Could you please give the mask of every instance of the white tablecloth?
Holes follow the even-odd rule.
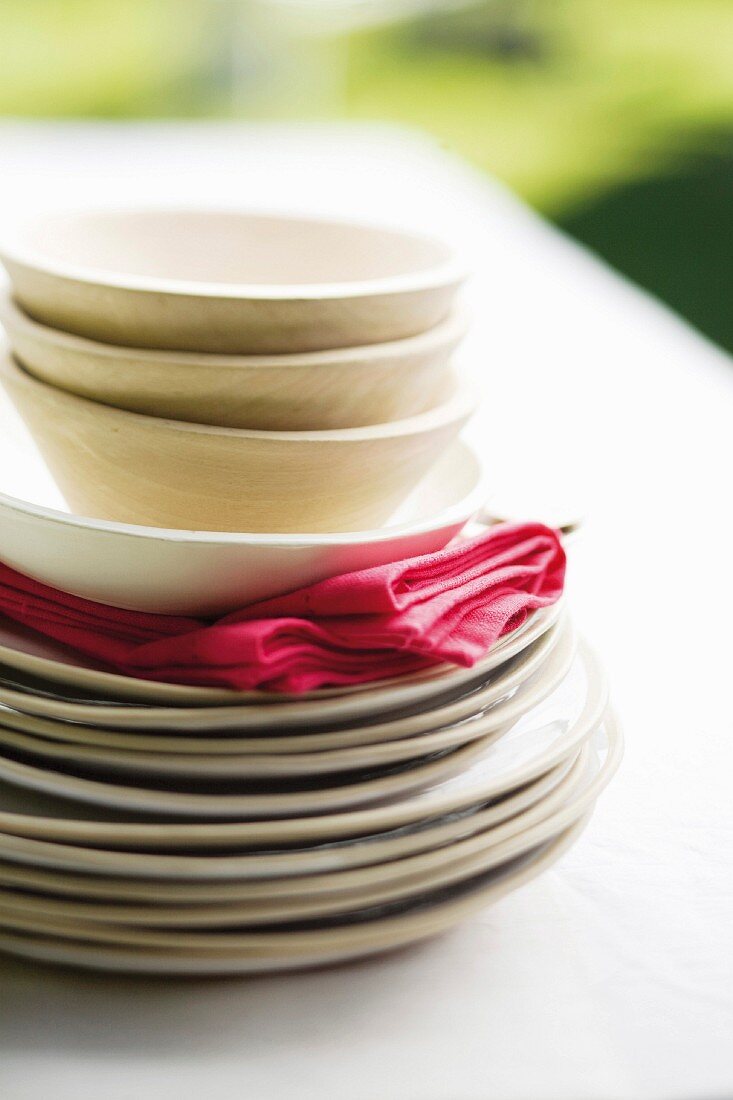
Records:
[[[577,619],[606,659],[628,739],[625,763],[580,842],[554,870],[454,932],[421,947],[363,964],[308,974],[251,980],[153,981],[85,975],[0,959],[0,1095],[6,1100],[103,1096],[108,1100],[216,1097],[438,1100],[657,1100],[728,1097],[733,1093],[733,869],[730,595],[733,374],[730,360],[674,317],[539,221],[505,192],[417,135],[381,128],[249,128],[224,125],[5,125],[0,128],[0,223],[9,224],[20,209],[104,200],[250,204],[392,221],[448,233],[469,250],[478,274],[470,293],[477,323],[466,357],[485,389],[484,407],[469,433],[484,451],[498,499],[540,511],[549,498],[586,501],[589,525],[574,562],[572,602]]]

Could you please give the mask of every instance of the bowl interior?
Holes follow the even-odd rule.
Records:
[[[308,285],[360,282],[423,273],[452,259],[450,247],[432,239],[383,228],[334,222],[228,212],[180,211],[126,211],[118,212],[86,212],[48,215],[25,228],[18,243],[25,261],[104,278],[159,279],[167,282],[262,285]]]
[[[0,385],[0,493],[16,501],[71,516],[72,512],[66,503],[31,435],[4,389]],[[480,503],[482,473],[478,458],[466,444],[459,441],[452,444],[445,453],[384,524],[383,529],[426,523],[441,513],[460,505],[468,498],[476,496],[476,509]],[[125,525],[92,520],[94,526],[124,530]],[[276,541],[298,541],[302,535],[274,536]],[[161,534],[157,528],[136,528],[154,534]],[[185,537],[186,531],[169,532],[172,537]],[[224,533],[225,540],[237,539],[238,535]],[[258,541],[267,541],[268,535],[259,535]],[[357,536],[352,532],[347,538],[352,540]],[[314,536],[320,543],[324,536]]]

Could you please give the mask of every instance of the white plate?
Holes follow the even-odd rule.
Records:
[[[48,793],[61,798],[90,803],[129,814],[168,815],[175,818],[213,820],[262,818],[266,820],[357,809],[383,802],[392,802],[422,789],[434,786],[468,767],[488,750],[493,738],[490,734],[435,758],[403,765],[399,770],[385,774],[382,770],[353,782],[322,786],[312,783],[307,788],[284,791],[267,787],[260,781],[253,783],[248,791],[234,794],[186,789],[171,791],[165,788],[124,786],[30,766],[0,756],[0,778],[27,788]]]
[[[544,775],[516,791],[487,803],[399,828],[317,846],[319,850],[330,849],[337,857],[337,866],[320,873],[308,872],[310,853],[306,853],[306,873],[295,872],[279,878],[250,878],[246,875],[228,880],[166,880],[76,873],[0,861],[0,886],[94,900],[137,902],[159,905],[199,905],[261,902],[268,900],[341,893],[361,884],[360,870],[386,865],[423,852],[433,851],[480,832],[494,830],[509,822],[521,821],[526,813],[539,809],[540,816],[549,814],[568,789],[578,784],[579,758],[591,735],[581,748]],[[291,850],[270,850],[269,855],[293,854]]]
[[[570,776],[578,767],[578,752],[536,780],[510,795],[460,812],[436,817],[425,824],[419,823],[384,832],[336,842],[330,846],[338,855],[338,867],[324,873],[293,874],[285,878],[255,879],[246,878],[218,881],[194,880],[180,881],[70,873],[66,871],[44,869],[0,861],[0,886],[81,898],[178,905],[249,902],[336,893],[353,887],[352,873],[354,869],[382,865],[418,853],[433,850],[484,830],[494,829],[540,804],[550,808],[564,789],[576,780]]]
[[[97,743],[79,745],[77,738],[84,739],[85,727],[75,728],[73,741],[67,742],[16,732],[0,723],[0,750],[7,749],[34,765],[58,766],[76,773],[95,772],[106,781],[122,776],[166,778],[169,783],[185,780],[229,780],[322,775],[386,766],[454,748],[497,730],[520,713],[517,707],[527,707],[538,701],[543,692],[549,692],[568,671],[574,652],[574,639],[567,623],[562,631],[555,627],[490,680],[487,686],[432,713],[395,720],[395,739],[385,740],[383,727],[365,727],[361,732],[364,743],[325,751],[317,749],[318,734],[312,735],[316,744],[306,752],[263,753],[260,739],[254,753],[233,754],[225,739],[222,746],[228,751],[211,754],[205,744],[198,753],[149,752],[145,735],[126,735],[135,748],[122,750]],[[108,731],[95,731],[93,735],[97,742],[110,736]],[[516,692],[511,701],[500,705],[511,692]],[[349,731],[354,742],[359,731]]]
[[[415,685],[417,703],[421,698],[422,686],[443,681],[447,692],[453,683],[459,690],[465,681],[477,677],[485,666],[491,667],[502,648],[517,643],[520,648],[536,630],[540,633],[556,620],[564,605],[559,604],[531,614],[523,625],[499,640],[474,669],[462,669],[450,663],[440,663],[418,672],[370,682],[295,694],[263,691],[241,692],[142,680],[103,670],[82,654],[11,621],[0,614],[0,687],[65,703],[72,702],[100,705],[173,706],[208,708],[214,706],[246,707],[246,714],[254,719],[259,714],[273,725],[282,725],[283,704],[292,704],[291,711],[302,710],[304,704],[316,702],[320,705],[311,709],[315,715],[326,700],[339,700],[346,696],[363,696],[365,713],[372,704],[378,705],[384,691],[391,694],[393,688],[403,689],[406,696]]]
[[[21,731],[41,739],[69,745],[96,746],[140,752],[203,756],[262,755],[275,756],[336,750],[363,743],[365,737],[352,727],[321,732],[316,730],[291,734],[240,737],[230,734],[219,737],[209,733],[199,737],[154,734],[147,731],[123,731],[40,718],[0,707],[0,722],[4,728]],[[564,620],[555,624],[538,640],[488,673],[479,686],[474,686],[451,701],[442,702],[428,711],[400,712],[402,716],[368,724],[370,745],[395,737],[412,736],[437,725],[468,717],[501,698],[506,685],[556,645],[567,626]]]
[[[98,820],[89,820],[90,810],[39,796],[19,795],[17,788],[0,788],[0,828],[0,858],[36,866],[134,877],[208,879],[275,876],[338,869],[348,845],[322,843],[398,829],[489,802],[540,777],[574,754],[599,721],[607,700],[606,682],[596,661],[584,646],[573,668],[557,690],[490,745],[479,761],[442,785],[399,802],[345,813],[270,821],[204,824],[135,823],[96,813]],[[140,849],[181,850],[291,844],[317,845],[292,851],[206,856],[151,854]],[[73,844],[105,845],[107,850],[86,849]],[[138,849],[132,852],[110,850],[124,847]],[[51,843],[48,838],[72,843]]]
[[[300,703],[357,694],[369,695],[398,684],[405,685],[452,674],[457,671],[455,666],[444,663],[417,673],[364,684],[321,689],[297,694],[281,692],[254,691],[248,692],[144,680],[119,674],[65,645],[13,621],[0,612],[0,682],[20,690],[27,684],[46,690],[48,694],[72,699],[82,693],[104,702],[121,702],[208,707],[219,705],[263,704],[273,706],[286,702]],[[521,630],[527,629],[537,617],[535,612]]]
[[[6,932],[0,934],[0,950],[36,960],[95,969],[140,973],[175,974],[243,974],[311,967],[355,959],[414,943],[442,932],[527,882],[553,864],[575,840],[582,830],[586,819],[582,819],[558,838],[454,891],[447,899],[427,905],[422,898],[404,912],[358,927],[350,926],[329,930],[326,938],[309,933],[289,951],[281,941],[271,946],[257,944],[259,948],[197,955],[193,952],[137,946],[133,949],[91,945],[58,938]],[[273,940],[271,932],[265,940]]]
[[[367,726],[353,725],[321,731],[316,715],[313,728],[293,734],[264,730],[264,736],[238,737],[223,730],[220,737],[202,730],[204,736],[190,737],[184,734],[159,735],[145,730],[120,730],[40,718],[0,706],[0,723],[5,727],[56,742],[155,752],[196,754],[208,756],[246,754],[271,756],[321,752],[377,743],[415,735],[475,715],[505,695],[504,684],[516,675],[518,663],[533,660],[538,646],[553,648],[567,628],[567,623],[557,622],[536,641],[501,663],[494,659],[495,667],[488,670],[478,683],[467,685],[456,692],[443,692],[430,709],[400,708],[398,718],[387,715],[384,721],[372,722],[366,715]]]
[[[473,728],[442,731],[442,741],[450,742],[458,736],[464,744],[436,758],[424,757],[422,738],[409,739],[417,743],[408,749],[413,755],[417,752],[420,759],[394,773],[359,776],[325,786],[300,778],[309,786],[284,793],[265,789],[261,782],[255,782],[254,789],[246,793],[222,793],[209,783],[204,793],[179,780],[175,790],[144,786],[125,786],[34,766],[0,755],[0,778],[28,789],[127,813],[166,814],[181,818],[225,819],[274,818],[341,811],[404,797],[407,793],[436,785],[450,776],[462,772],[486,752],[502,729],[509,727],[554,690],[563,680],[573,656],[574,640],[570,635],[563,646],[552,654],[547,665],[511,697],[478,716]]]
[[[431,737],[421,737],[387,744],[408,753],[408,762],[395,773],[360,776],[328,786],[320,785],[285,793],[263,789],[262,782],[255,782],[255,790],[248,793],[221,793],[214,788],[204,791],[185,789],[185,780],[177,780],[178,789],[171,790],[145,786],[125,786],[31,765],[0,755],[0,778],[30,789],[127,813],[145,813],[209,819],[276,818],[350,809],[394,800],[414,791],[433,786],[462,771],[488,750],[496,736],[554,690],[566,675],[574,653],[574,639],[569,634],[562,646],[552,654],[547,665],[511,697],[478,716],[474,723],[466,722],[437,732]],[[427,753],[445,753],[433,759]]]
[[[4,914],[78,922],[88,921],[131,926],[178,928],[205,928],[301,921],[355,911],[371,906],[389,904],[459,882],[498,865],[560,832],[587,809],[609,777],[610,763],[618,748],[599,731],[581,750],[564,780],[535,806],[497,826],[427,852],[349,872],[319,877],[328,881],[329,890],[309,888],[312,876],[301,876],[288,895],[261,893],[261,897],[215,905],[197,905],[189,896],[173,905],[162,904],[151,882],[146,904],[138,906],[84,899],[79,901],[0,888],[0,924]],[[600,755],[607,757],[603,767],[600,762]],[[273,884],[282,888],[282,879]]]
[[[251,728],[281,730],[288,727],[337,724],[411,707],[416,709],[441,696],[469,690],[471,683],[480,684],[487,673],[529,645],[556,621],[562,610],[562,601],[537,612],[518,630],[501,638],[473,668],[439,665],[413,677],[385,681],[365,690],[332,697],[262,704],[209,707],[168,707],[73,701],[53,695],[43,688],[0,686],[0,704],[23,713],[65,721],[120,729],[175,730],[182,733],[189,730],[219,730]]]
[[[560,834],[589,812],[614,769],[604,769],[584,758],[584,783],[579,793],[544,819],[503,839],[495,839],[492,833],[480,834],[438,851],[410,857],[401,862],[405,867],[381,866],[359,873],[363,879],[371,878],[373,883],[352,894],[345,913],[334,918],[335,923],[324,929],[277,928],[270,932],[237,927],[237,921],[217,931],[140,927],[127,920],[112,921],[99,919],[104,907],[88,907],[97,914],[84,919],[80,903],[44,903],[25,903],[21,900],[0,898],[0,927],[39,933],[54,933],[70,939],[183,951],[241,951],[284,947],[297,948],[305,944],[326,943],[334,933],[343,939],[348,925],[339,925],[338,920],[360,921],[352,927],[367,930],[375,915],[374,908],[384,905],[422,903],[434,893],[467,881],[517,857]],[[284,909],[280,920],[289,925],[301,920]],[[47,912],[50,905],[57,909],[55,913]]]

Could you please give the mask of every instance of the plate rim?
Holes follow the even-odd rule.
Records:
[[[293,818],[272,822],[246,822],[224,829],[221,822],[213,834],[210,826],[198,824],[181,825],[73,822],[77,835],[88,834],[92,844],[111,844],[107,849],[89,848],[28,838],[5,832],[0,833],[0,858],[8,858],[9,849],[17,862],[29,862],[22,853],[33,852],[47,860],[45,865],[70,870],[107,868],[106,873],[139,877],[198,878],[236,878],[244,864],[255,878],[255,861],[247,857],[220,857],[215,860],[188,855],[172,854],[174,844],[179,848],[198,839],[202,844],[211,843],[213,835],[229,834],[241,845],[252,844],[323,841],[396,828],[422,818],[448,813],[499,797],[504,793],[531,782],[551,769],[582,743],[604,712],[608,698],[608,683],[599,662],[586,643],[580,643],[578,659],[583,661],[586,674],[585,700],[577,717],[555,742],[530,765],[526,762],[503,776],[447,795],[438,788],[393,804],[310,818]],[[125,864],[130,854],[111,847],[112,843],[131,845],[148,835],[158,848],[168,844],[172,850],[162,856],[139,851],[132,857],[133,869]],[[324,859],[333,860],[333,854],[326,849]],[[273,877],[261,871],[260,877]]]
[[[39,734],[7,725],[0,712],[0,755],[6,745],[42,759],[61,761],[71,767],[112,768],[111,776],[143,775],[146,765],[153,764],[152,774],[168,777],[253,778],[324,775],[406,761],[463,745],[495,731],[491,722],[486,730],[480,723],[493,715],[487,710],[509,705],[510,692],[513,700],[547,669],[559,649],[562,656],[560,677],[568,671],[574,654],[572,628],[567,623],[555,626],[510,661],[520,662],[499,674],[481,688],[432,711],[341,732],[344,738],[352,736],[353,743],[323,749],[326,739],[338,739],[339,731],[270,738],[228,739],[238,746],[235,752],[225,739],[215,739],[215,753],[203,738],[198,752],[156,751],[148,748],[148,736],[111,731],[110,740],[121,739],[138,742],[124,749],[103,743],[106,730],[97,731],[103,739],[85,740],[75,729],[71,740]],[[296,741],[304,746],[302,751],[286,751]],[[250,748],[241,747],[249,739]],[[175,737],[162,739],[175,742]]]
[[[222,729],[246,725],[262,728],[282,725],[284,717],[290,725],[308,724],[316,713],[324,724],[359,717],[364,713],[383,713],[432,698],[444,691],[451,691],[480,678],[498,664],[529,645],[552,625],[563,612],[565,603],[562,598],[548,607],[538,609],[516,630],[500,638],[481,660],[469,668],[442,663],[421,671],[410,678],[396,677],[349,691],[307,698],[296,696],[265,703],[258,695],[253,702],[240,699],[238,703],[210,707],[192,706],[184,707],[157,705],[67,701],[34,696],[16,688],[0,687],[0,705],[28,714],[64,721],[101,725],[113,728],[139,728],[156,729],[179,728],[182,722],[192,729]]]
[[[201,906],[192,901],[166,906],[156,902],[155,897],[138,908],[124,903],[77,898],[71,901],[57,896],[38,897],[0,887],[0,925],[7,909],[59,919],[107,924],[184,929],[201,929],[238,924],[287,923],[296,920],[311,920],[323,916],[335,916],[415,897],[421,893],[451,886],[524,853],[528,849],[551,838],[583,813],[611,778],[614,733],[607,734],[602,722],[580,749],[559,784],[525,810],[489,828],[475,830],[466,837],[400,858],[333,874],[332,878],[360,878],[353,886],[317,892],[308,889],[309,876],[303,876],[305,889],[284,897],[259,899],[260,913],[251,909],[257,900]],[[597,748],[590,743],[603,730],[608,755],[602,763]],[[193,920],[178,920],[181,915],[198,917]],[[44,905],[50,905],[51,912],[44,913]]]
[[[230,973],[252,973],[276,970],[292,970],[352,960],[423,940],[444,931],[528,882],[555,863],[568,849],[582,832],[589,819],[587,815],[553,841],[543,845],[540,852],[528,853],[517,866],[508,869],[485,887],[458,896],[443,906],[434,906],[431,914],[412,931],[402,926],[376,943],[360,945],[358,949],[331,950],[304,957],[282,956],[257,961],[250,958],[195,958],[189,951],[183,959],[179,954],[156,955],[140,951],[107,951],[65,941],[0,932],[0,950],[59,964],[106,970],[114,969],[130,972],[197,974]]]

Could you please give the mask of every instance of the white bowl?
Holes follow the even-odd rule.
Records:
[[[480,508],[486,497],[477,455],[464,444],[456,441],[381,528],[343,534],[256,535],[158,529],[90,519],[69,512],[25,426],[0,387],[0,558],[8,565],[47,584],[80,596],[129,609],[189,615],[218,615],[332,575],[437,550],[446,544]]]
[[[7,294],[0,298],[0,318],[7,331],[16,357],[36,378],[75,394],[125,410],[172,419],[227,427],[285,431],[348,428],[411,417],[435,406],[445,397],[449,382],[448,359],[467,329],[466,318],[455,311],[444,321],[428,331],[406,339],[350,348],[272,356],[227,356],[202,353],[131,348],[88,340],[41,324],[28,317]]]
[[[13,282],[14,296],[30,316],[49,325],[100,341],[130,346],[238,354],[295,352],[369,344],[412,336],[436,325],[448,314],[455,291],[465,276],[450,246],[429,237],[374,226],[238,212],[187,210],[139,210],[56,213],[26,224],[0,247],[0,256]]]

